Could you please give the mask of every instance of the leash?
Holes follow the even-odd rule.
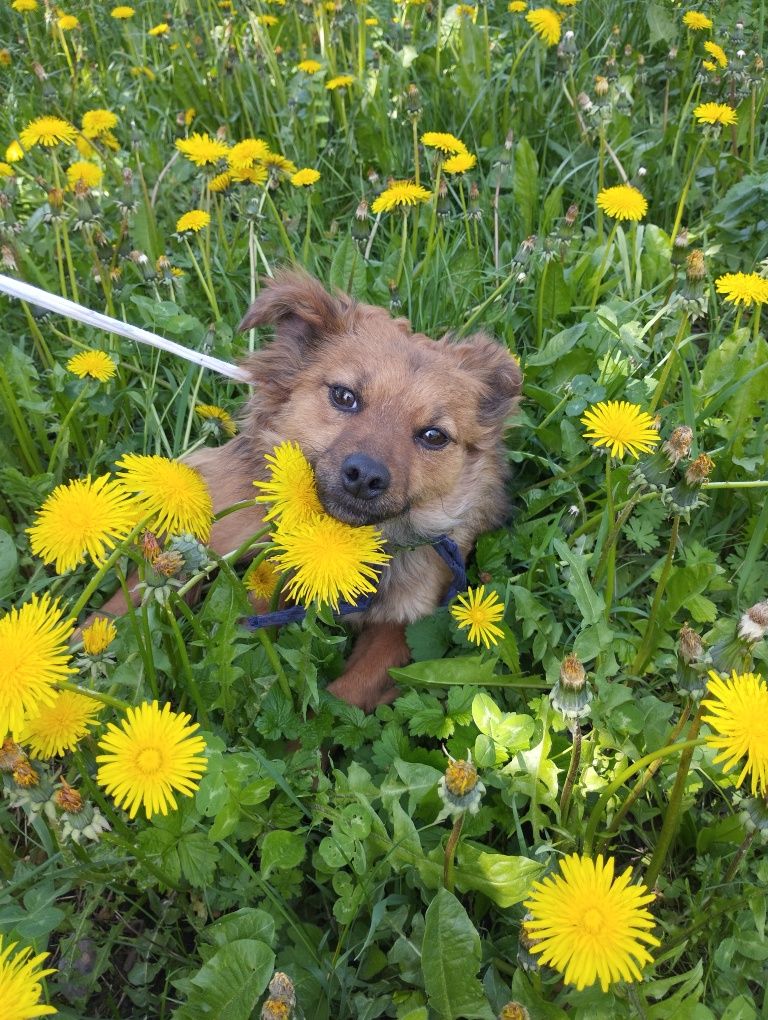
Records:
[[[451,570],[452,576],[451,585],[440,604],[444,606],[449,604],[458,593],[467,589],[466,569],[463,558],[457,544],[446,535],[441,535],[430,544]],[[299,622],[306,617],[307,609],[302,606],[293,606],[280,610],[248,617],[242,622],[246,628],[253,631],[270,626],[280,626],[288,623]],[[376,592],[361,597],[356,603],[350,603],[343,600],[339,602],[339,608],[335,615],[341,617],[366,611],[375,599]]]

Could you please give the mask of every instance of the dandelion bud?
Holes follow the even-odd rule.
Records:
[[[47,200],[49,205],[52,210],[58,210],[62,207],[65,195],[63,189],[59,188],[51,188],[47,194]]]
[[[473,815],[478,812],[485,789],[484,785],[479,779],[477,770],[471,760],[460,760],[452,759],[438,785],[438,793],[444,805],[441,817],[451,815],[455,817],[465,812]]]
[[[700,454],[691,464],[686,471],[685,478],[688,485],[693,486],[701,485],[709,476],[715,465],[714,461],[706,454]]]
[[[92,657],[102,655],[117,635],[115,623],[105,617],[97,617],[90,626],[86,627],[82,633],[83,646],[86,654]]]
[[[12,778],[16,785],[23,788],[28,788],[38,786],[40,782],[40,775],[34,766],[25,758],[16,765],[12,772]]]
[[[18,268],[15,255],[11,247],[7,245],[2,245],[0,248],[0,262],[2,263],[3,267],[14,271]]]
[[[738,636],[752,644],[763,639],[768,631],[768,602],[764,601],[754,605],[741,616],[738,627]]]
[[[597,96],[601,97],[607,94],[609,90],[609,83],[606,77],[599,75],[595,77],[595,92]]]
[[[408,117],[413,121],[417,121],[422,112],[422,107],[420,93],[418,88],[415,84],[411,83],[406,92],[406,112]]]
[[[742,802],[739,818],[744,826],[745,831],[748,835],[755,834],[762,844],[768,843],[768,802],[765,798],[755,797],[749,797]]]
[[[530,1015],[526,1007],[518,1002],[512,1001],[504,1006],[498,1016],[498,1020],[530,1020]]]
[[[588,95],[584,92],[580,92],[577,96],[577,103],[580,109],[587,113],[591,112],[594,108],[592,101]]]
[[[671,435],[667,441],[661,447],[671,463],[676,466],[680,460],[689,455],[693,439],[693,431],[687,426],[679,426],[673,430]]]
[[[668,56],[669,61],[675,61],[677,57],[678,53],[678,47],[674,46],[669,49]]]
[[[678,636],[676,682],[679,691],[692,698],[698,700],[704,695],[708,679],[706,669],[703,662],[704,658],[704,649],[700,636],[691,628],[686,623],[681,629]]]
[[[152,565],[156,572],[164,577],[172,577],[181,571],[184,566],[184,557],[180,552],[170,551],[159,553]]]
[[[765,65],[762,56],[757,55],[754,60],[754,69],[757,75],[762,75]]]
[[[10,738],[7,738],[0,747],[0,772],[13,772],[17,766],[26,760],[26,755],[22,748]]]
[[[367,175],[367,179],[370,185],[374,187],[378,184],[380,180],[380,176],[377,171],[373,168],[369,168]]]
[[[694,249],[688,256],[686,262],[686,276],[689,281],[694,282],[698,282],[704,278],[706,274],[706,268],[705,264],[704,253],[702,249]]]
[[[12,58],[9,50],[5,48],[0,49],[0,66],[5,67],[11,66]]]
[[[527,929],[525,922],[531,920],[533,915],[529,912],[523,916],[523,922],[520,927],[518,938],[518,946],[517,961],[524,971],[537,971],[539,968],[539,963],[537,958],[531,950],[540,940],[531,936]]]
[[[291,1008],[283,999],[268,998],[262,1007],[261,1016],[261,1020],[290,1020]]]
[[[71,786],[62,778],[60,782],[60,786],[56,791],[53,798],[56,805],[63,811],[70,814],[79,814],[83,809],[83,799],[79,792]]]
[[[516,283],[521,284],[525,282],[527,278],[527,274],[524,272],[519,272],[516,278]]]
[[[33,72],[40,82],[46,81],[48,77],[47,73],[39,62],[33,60],[32,67]]]
[[[195,573],[203,569],[208,565],[210,558],[207,547],[201,543],[190,533],[173,537],[168,547],[168,553],[182,556],[182,569],[188,573]],[[157,568],[155,560],[155,570]]]
[[[514,132],[510,129],[507,134],[505,140],[504,144],[504,148],[509,151],[513,148],[514,142]]]
[[[558,711],[570,722],[580,719],[589,713],[592,693],[586,683],[586,672],[582,663],[575,655],[569,654],[562,661],[558,680],[550,693],[550,699],[554,708]]]
[[[362,197],[357,207],[355,213],[355,218],[359,221],[365,221],[368,217],[368,203],[366,199]]]
[[[287,974],[277,971],[270,982],[268,990],[272,998],[281,1000],[285,1002],[292,1008],[295,1006],[296,999],[294,983]]]
[[[687,248],[689,243],[689,236],[687,228],[682,228],[675,237],[673,243],[673,248],[683,249]]]
[[[684,662],[688,664],[701,659],[703,651],[703,644],[699,635],[691,628],[686,623],[681,629],[678,636],[678,649],[680,656]]]
[[[567,209],[564,219],[566,226],[570,228],[574,226],[579,212],[579,206],[573,202]]]

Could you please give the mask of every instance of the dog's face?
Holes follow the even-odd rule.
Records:
[[[520,388],[520,370],[507,351],[482,334],[463,343],[437,342],[411,332],[406,320],[393,320],[384,309],[354,303],[345,296],[331,297],[314,278],[292,271],[270,282],[240,324],[243,329],[267,322],[277,326],[277,338],[249,361],[258,389],[249,409],[255,429],[298,442],[314,468],[320,500],[329,515],[355,525],[419,519],[449,505],[468,484],[481,484],[484,465],[498,474],[499,464],[487,454],[499,444],[505,419]],[[442,519],[435,524],[438,532],[446,528]]]

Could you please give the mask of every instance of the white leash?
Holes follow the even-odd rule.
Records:
[[[13,278],[0,274],[0,292],[105,331],[123,336],[131,340],[158,348],[235,380],[247,383],[251,381],[247,371],[233,364],[191,349],[144,329],[134,326],[98,312],[93,311],[77,303]]]

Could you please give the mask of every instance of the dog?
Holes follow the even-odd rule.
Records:
[[[501,526],[507,514],[507,464],[503,442],[506,423],[519,398],[522,379],[517,362],[502,345],[481,332],[458,342],[449,336],[437,341],[412,331],[406,318],[392,318],[385,309],[359,303],[342,293],[331,294],[309,274],[291,268],[268,280],[238,327],[242,331],[270,324],[276,336],[244,362],[255,388],[245,408],[239,434],[223,446],[196,451],[186,459],[205,477],[217,511],[254,497],[253,481],[267,476],[264,455],[286,439],[298,443],[313,468],[320,502],[332,517],[352,525],[375,525],[382,533],[392,558],[383,570],[370,608],[350,618],[361,631],[343,674],[327,686],[330,693],[368,712],[398,696],[388,671],[410,661],[405,626],[433,612],[450,583],[450,570],[427,543],[447,533],[466,557],[480,533]],[[209,545],[220,555],[238,548],[262,526],[263,509],[251,506],[215,521]],[[119,608],[120,594],[101,611]]]

